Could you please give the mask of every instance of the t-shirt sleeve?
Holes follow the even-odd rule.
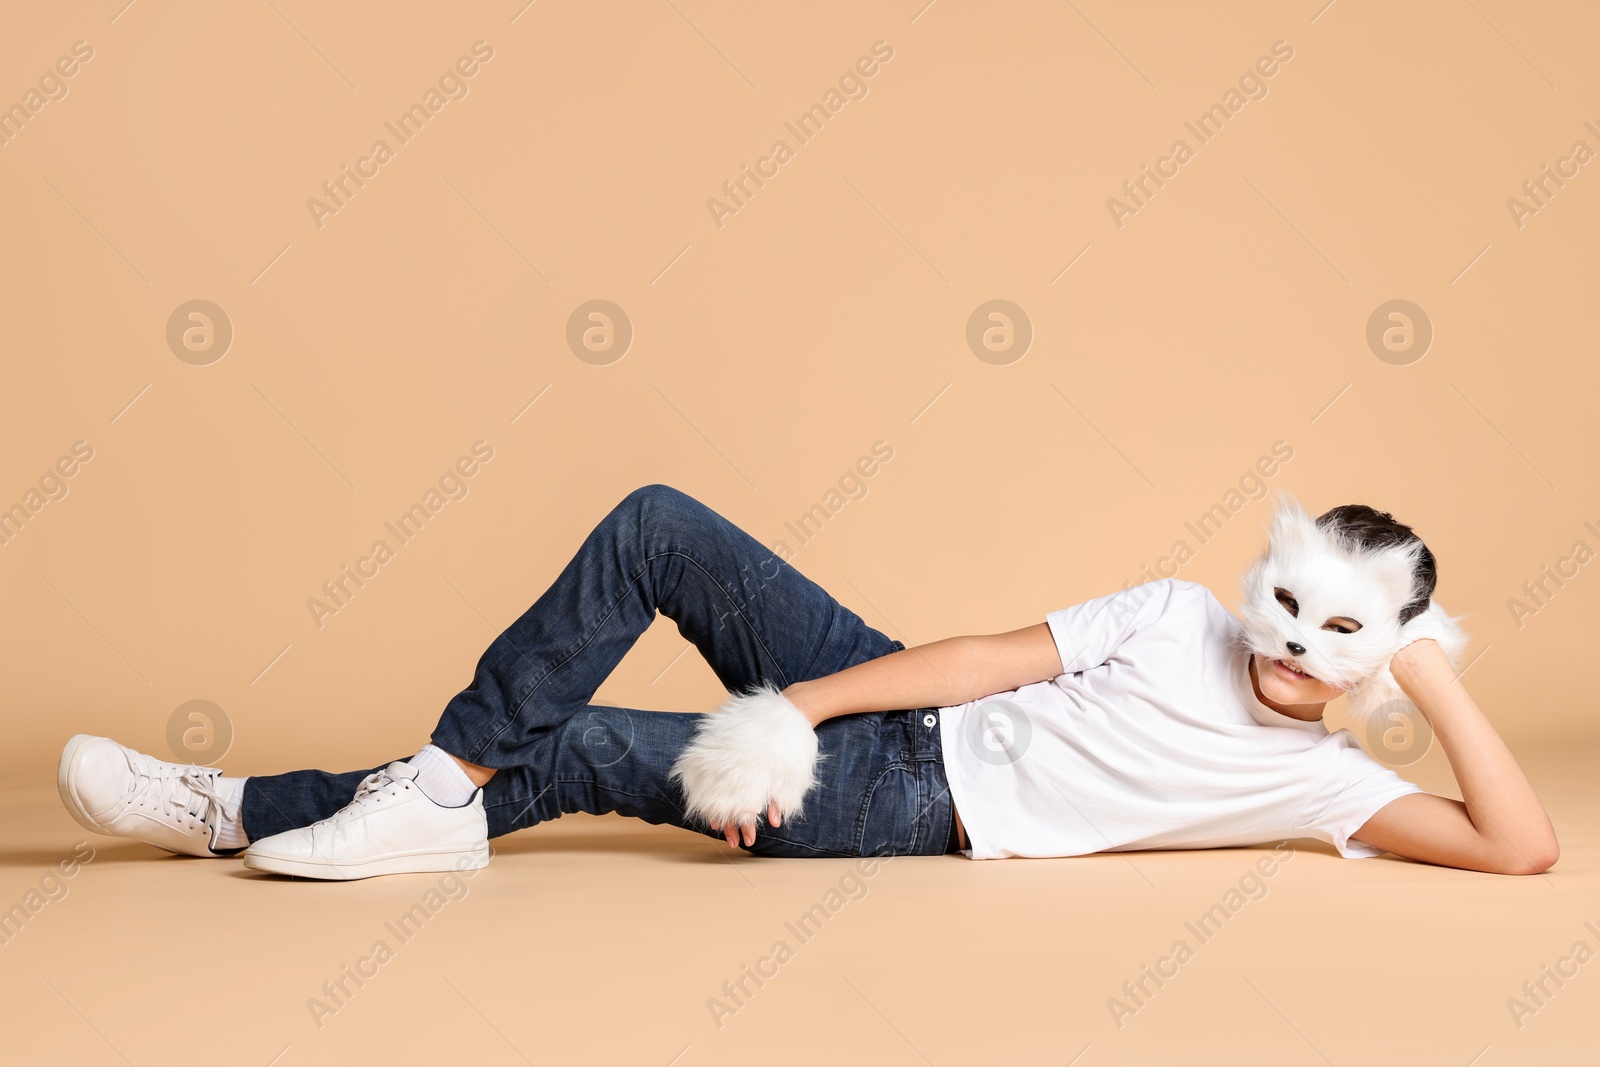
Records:
[[[1348,730],[1339,730],[1327,743],[1337,745],[1333,767],[1307,809],[1309,816],[1307,824],[1299,829],[1303,834],[1332,843],[1344,858],[1369,858],[1384,855],[1385,850],[1350,839],[1369,819],[1390,802],[1408,794],[1426,792],[1421,787],[1405,779],[1367,754]]]
[[[1047,614],[1046,621],[1061,659],[1064,673],[1074,673],[1094,668],[1106,663],[1121,645],[1137,632],[1149,626],[1165,612],[1176,591],[1176,579],[1161,579],[1113,593]]]

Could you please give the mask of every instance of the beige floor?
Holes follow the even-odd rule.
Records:
[[[1600,963],[1586,962],[1600,942],[1600,844],[1592,774],[1599,751],[1563,748],[1520,753],[1559,827],[1564,856],[1548,875],[1508,879],[1389,860],[1349,861],[1309,841],[1258,885],[1247,876],[1267,848],[975,863],[959,858],[900,858],[860,873],[850,861],[751,859],[679,831],[613,818],[572,817],[501,840],[490,868],[458,883],[424,875],[325,885],[251,875],[235,862],[178,859],[139,845],[92,839],[93,859],[57,884],[46,875],[85,838],[45,781],[1,795],[0,901],[8,908],[44,885],[31,918],[0,950],[5,1063],[360,1064],[384,1049],[414,1062],[668,1064],[1125,1064],[1422,1065],[1492,1067],[1599,1063]],[[1107,1003],[1183,939],[1193,952],[1143,1004],[1116,1021]],[[1507,1003],[1546,967],[1577,971],[1518,1026]],[[1217,904],[1233,910],[1204,943],[1186,925]],[[370,974],[339,1004],[322,987],[359,968]],[[425,922],[397,935],[399,917],[421,903]],[[799,917],[821,904],[819,928],[797,936]],[[177,1038],[212,1051],[204,1058],[174,1056]],[[750,994],[733,1001],[722,986],[743,979]],[[745,967],[768,972],[758,987]]]

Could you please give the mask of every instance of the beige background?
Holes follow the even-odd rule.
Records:
[[[6,840],[0,902],[9,908],[82,838],[48,786],[63,741],[86,731],[162,754],[175,708],[213,701],[231,730],[230,773],[355,766],[416,748],[490,639],[532,601],[613,502],[649,481],[677,485],[742,525],[879,627],[908,643],[1017,627],[1140,578],[1181,539],[1199,551],[1177,572],[1234,602],[1236,576],[1261,547],[1275,485],[1316,511],[1359,500],[1415,525],[1441,560],[1440,599],[1474,634],[1470,688],[1534,773],[1565,845],[1554,872],[1522,881],[1331,855],[1308,844],[1220,942],[1120,1031],[1104,1002],[1249,867],[1254,850],[994,864],[899,860],[720,1031],[704,1004],[846,872],[830,864],[731,859],[680,832],[578,817],[510,839],[470,893],[319,1031],[304,1003],[427,889],[426,878],[310,888],[96,838],[96,856],[0,955],[6,1034],[21,1062],[154,1062],[197,1035],[229,1062],[344,1062],[382,1047],[432,1054],[464,1042],[481,1062],[975,1062],[1584,1063],[1600,978],[1583,972],[1518,1030],[1504,1001],[1582,938],[1595,948],[1592,659],[1597,591],[1585,566],[1519,624],[1508,602],[1596,533],[1593,163],[1518,225],[1506,201],[1582,142],[1600,151],[1593,11],[1581,4],[929,4],[735,8],[687,0],[642,4],[190,5],[108,2],[11,9],[0,37],[0,104],[19,102],[79,40],[94,54],[0,149],[6,384],[0,395],[0,508],[19,503],[80,440],[94,455],[0,550]],[[480,440],[494,459],[320,629],[306,604]],[[717,682],[663,620],[601,691],[610,702],[678,711],[714,707]],[[320,228],[306,203],[359,158],[479,40],[494,56]],[[567,347],[568,316],[594,298],[622,307],[635,334],[622,359],[596,366]],[[1368,317],[1396,298],[1422,307],[1436,334],[1424,357],[1394,366],[1368,348]],[[996,366],[967,347],[968,317],[995,298],[1023,308],[1035,334],[1025,356]],[[168,318],[197,298],[223,308],[235,335],[222,359],[194,366],[168,347]],[[1208,144],[1185,130],[1281,40],[1294,54]],[[881,40],[894,56],[803,146],[786,129]],[[894,455],[808,544],[786,530],[882,440]],[[1120,228],[1106,203],[1182,137],[1196,154]],[[706,203],[781,138],[794,157],[719,228]],[[1203,548],[1186,525],[1221,503],[1231,516]],[[1407,773],[1458,796],[1437,751]],[[1278,441],[1293,451],[1268,480],[1247,477]]]

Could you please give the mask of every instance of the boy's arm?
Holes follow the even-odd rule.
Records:
[[[1464,800],[1458,801],[1422,792],[1402,797],[1383,807],[1351,837],[1398,855],[1440,865],[1503,874],[1536,874],[1548,869],[1559,857],[1559,847],[1551,822],[1528,780],[1500,736],[1458,678],[1442,648],[1433,639],[1419,639],[1399,650],[1389,668],[1399,686],[1425,715],[1448,758]]]
[[[955,637],[904,650],[857,665],[827,677],[796,683],[783,692],[814,725],[837,715],[927,707],[948,707],[1101,665],[1136,632],[1160,619],[1180,595],[1191,608],[1204,603],[1194,595],[1204,587],[1165,578],[1115,592],[1047,614],[1045,622],[1002,634]]]
[[[832,675],[795,683],[782,692],[801,711],[813,725],[840,715],[928,707],[947,707],[1056,677],[1063,671],[1059,651],[1046,623],[1041,623],[1003,634],[959,636],[905,649],[852,666]]]
[[[1056,677],[1063,671],[1061,658],[1047,622],[1002,634],[953,637],[891,653],[826,676],[791,684],[780,695],[814,728],[827,719],[850,714],[929,707],[946,707]],[[748,741],[731,733],[710,740],[698,736],[685,752],[692,757],[682,772],[692,810],[705,810],[708,824],[736,848],[741,835],[746,846],[755,844],[755,813],[765,806],[767,821],[773,828],[781,825],[785,808],[757,785],[732,801],[721,792],[728,765],[748,762],[741,750]],[[704,728],[714,733],[727,714],[712,716]],[[812,737],[811,755],[798,757],[809,767],[815,758],[815,741]],[[679,774],[685,758],[681,756],[673,774]],[[811,738],[811,731],[802,723],[798,728]],[[792,775],[797,768],[777,768]],[[770,716],[774,709],[766,705],[763,713]]]

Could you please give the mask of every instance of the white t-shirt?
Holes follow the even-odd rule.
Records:
[[[1053,612],[1045,617],[1065,669],[1055,679],[940,710],[940,730],[949,785],[972,847],[962,853],[971,859],[1072,856],[1111,850],[1224,847],[1309,837],[1330,843],[1347,859],[1383,855],[1383,851],[1348,838],[1389,801],[1423,790],[1367,755],[1347,729],[1329,733],[1322,721],[1301,721],[1274,711],[1257,699],[1248,674],[1249,654],[1238,641],[1242,624],[1201,584],[1165,578]]]

